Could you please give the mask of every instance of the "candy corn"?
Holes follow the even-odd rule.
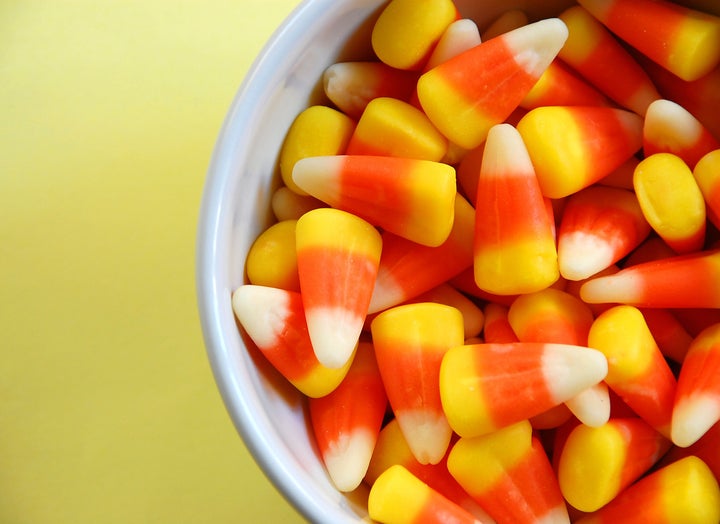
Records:
[[[514,111],[555,56],[567,38],[567,29],[564,23],[557,19],[546,19],[514,30],[487,41],[445,62],[423,74],[418,81],[417,90],[419,102],[434,125],[451,141],[467,149],[473,149],[482,143],[491,127],[502,122]]]
[[[416,458],[422,464],[439,462],[445,454],[452,432],[442,409],[438,379],[440,365],[444,355],[452,347],[464,344],[463,320],[461,313],[453,307],[435,303],[418,303],[394,307],[380,314],[372,322],[371,329],[379,367],[392,409],[408,444]]]
[[[521,138],[516,129],[508,124],[499,124],[490,130],[485,146],[485,151],[478,181],[474,244],[474,262],[475,280],[479,288],[492,293],[508,295],[538,291],[552,285],[559,277],[553,226],[536,178],[534,169]]]
[[[635,192],[643,214],[656,233],[675,251],[679,254],[694,252],[702,248],[705,240],[706,224],[706,208],[702,193],[696,182],[690,169],[682,159],[672,153],[656,153],[642,160],[636,168],[634,175]]]
[[[720,251],[704,251],[697,253],[677,256],[639,264],[626,268],[612,275],[589,279],[580,289],[581,298],[587,303],[620,303],[642,307],[679,308],[720,308]]]
[[[619,494],[615,499],[599,510],[576,521],[577,524],[616,524],[620,522],[644,522],[656,524],[708,524],[720,522],[720,489],[717,481],[706,464],[697,457],[690,456],[673,463],[648,475]]]
[[[720,418],[720,382],[717,378],[720,371],[720,324],[715,324],[702,332],[693,340],[684,359],[680,370],[672,417],[672,441],[678,446],[687,447],[699,440]]]
[[[558,465],[558,482],[564,498],[574,507],[585,512],[595,511],[614,499],[620,492],[647,472],[670,447],[670,442],[640,418],[616,418],[599,427],[591,427],[581,424],[576,426],[569,434],[563,446]]]
[[[381,61],[395,68],[409,70],[421,69],[449,25],[460,17],[452,0],[392,0],[385,6],[373,27],[371,38],[372,48]]]
[[[633,306],[620,305],[607,310],[595,319],[588,335],[588,346],[599,350],[607,357],[608,369],[605,381],[622,399],[631,408],[650,425],[669,439],[673,403],[677,386],[676,379],[654,340],[641,312]]]
[[[559,57],[577,71],[591,84],[622,107],[643,116],[651,102],[661,97],[647,74],[640,65],[610,32],[593,16],[583,7],[577,5],[569,8],[558,16],[568,25],[569,35],[566,44],[559,53]]]
[[[249,282],[253,284],[284,289],[299,292],[300,288],[297,266],[297,260],[295,246],[295,236],[296,220],[288,220],[274,224],[260,234],[249,250],[246,263],[246,270]]]
[[[686,81],[696,80],[711,71],[720,61],[720,18],[681,6],[665,0],[578,0],[578,2],[610,29],[616,35],[646,56]]]
[[[466,491],[481,504],[492,518],[501,523],[569,522],[566,508],[550,463],[539,441],[532,436],[532,429],[528,421],[521,421],[490,434],[472,438],[462,438],[453,446],[448,458],[448,469]]]
[[[569,197],[564,208],[558,236],[558,262],[561,275],[570,280],[580,280],[585,279],[611,266],[627,255],[649,235],[651,229],[633,192],[627,190],[597,185],[587,188]]]
[[[596,182],[612,172],[634,155],[642,147],[642,118],[635,113],[608,107],[578,106],[546,106],[531,110],[519,122],[517,126],[533,162],[543,195],[550,198],[562,198],[578,191]]]
[[[368,510],[370,518],[377,522],[392,524],[419,524],[449,522],[460,524],[483,524],[471,514],[456,504],[450,501],[423,482],[401,465],[394,465],[381,474],[372,486],[368,500]]]
[[[443,408],[451,427],[461,436],[471,437],[485,434],[543,412],[571,398],[587,388],[603,380],[607,372],[607,361],[600,352],[584,347],[560,344],[519,342],[515,343],[490,343],[467,345],[452,348],[445,354],[440,369],[440,394]]]
[[[279,372],[302,393],[311,398],[323,397],[336,389],[348,372],[354,355],[355,347],[344,365],[336,368],[329,368],[320,363],[315,355],[308,332],[302,300],[300,294],[280,289],[254,285],[243,285],[233,292],[232,299],[233,311],[243,328],[262,353]]]
[[[323,208],[308,212],[296,222],[296,251],[301,292],[310,339],[318,360],[328,367],[340,368],[345,366],[358,342],[370,301],[379,263],[382,240],[376,229],[362,219],[340,210]]]
[[[356,489],[364,478],[378,437],[386,410],[387,400],[383,383],[378,370],[372,344],[360,341],[354,358],[346,376],[338,387],[326,396],[309,400],[308,407],[314,435],[323,461],[334,484],[338,490],[346,492]],[[362,398],[363,402],[357,402],[357,398]]]
[[[555,59],[548,67],[530,91],[520,103],[520,107],[528,110],[543,106],[551,105],[566,106],[574,105],[585,106],[605,106],[610,105],[609,100],[600,92],[581,78],[560,60]]]
[[[716,227],[720,227],[720,148],[708,153],[701,158],[696,165],[693,171],[693,175],[702,193],[707,205],[707,214],[708,218]]]
[[[453,225],[456,184],[454,168],[442,163],[416,159],[358,155],[341,155],[337,156],[319,156],[303,159],[297,162],[293,171],[293,179],[298,187],[335,208],[354,214],[373,224],[418,243],[433,247],[440,245],[447,239]]]

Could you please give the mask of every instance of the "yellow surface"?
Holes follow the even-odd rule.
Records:
[[[203,347],[196,308],[194,282],[195,229],[201,190],[214,141],[230,101],[253,59],[273,30],[298,2],[294,0],[3,0],[0,4],[0,428],[0,522],[9,524],[302,522],[259,471],[236,434],[215,387]]]

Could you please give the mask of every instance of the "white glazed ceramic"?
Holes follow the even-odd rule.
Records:
[[[231,306],[231,294],[244,280],[244,260],[253,240],[271,223],[270,198],[279,181],[277,159],[286,131],[299,112],[312,103],[324,103],[320,80],[325,68],[336,61],[370,58],[369,36],[373,21],[386,2],[379,0],[307,0],[302,2],[275,33],[256,60],[235,98],[219,136],[207,177],[200,213],[197,248],[197,288],[200,316],[208,354],[215,377],[229,414],[248,448],[260,466],[281,493],[310,521],[338,524],[368,520],[362,489],[348,497],[334,488],[324,470],[311,437],[303,399],[260,358],[249,351],[235,321]],[[525,10],[533,20],[553,15],[569,4],[569,0],[456,0],[462,16],[473,18],[481,29],[505,10],[519,8]]]

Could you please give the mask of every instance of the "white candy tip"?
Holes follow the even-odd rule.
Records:
[[[438,464],[446,454],[452,434],[452,430],[446,418],[430,410],[417,409],[397,411],[396,417],[402,433],[415,459],[422,464]]]
[[[714,395],[696,394],[676,404],[673,410],[671,429],[671,439],[674,444],[680,447],[687,447],[693,444],[703,436],[720,418],[720,400]]]
[[[309,334],[315,355],[320,363],[326,367],[334,369],[342,368],[352,356],[358,343],[364,323],[364,319],[341,307],[333,308],[327,306],[305,311]]]
[[[586,389],[599,383],[606,377],[608,370],[608,364],[607,359],[603,353],[597,350],[585,347],[561,344],[546,344],[543,356],[543,373],[549,389],[557,403],[565,402]]]
[[[594,235],[583,232],[576,232],[560,236],[558,248],[558,262],[561,275],[568,280],[576,281],[586,279],[607,268],[615,262],[614,251],[611,245],[605,240]]]
[[[367,471],[375,445],[376,437],[369,431],[359,428],[354,430],[351,434],[347,434],[329,450],[323,454],[323,461],[333,483],[340,492],[349,492],[355,490],[361,483]]]

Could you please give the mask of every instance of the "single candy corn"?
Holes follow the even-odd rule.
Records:
[[[546,105],[571,106],[607,106],[611,103],[604,95],[576,74],[560,60],[556,59],[548,67],[527,95],[520,103],[520,107],[529,110]]]
[[[278,221],[295,220],[310,210],[326,206],[323,202],[308,195],[301,195],[291,190],[286,186],[280,186],[273,194],[271,198],[271,206],[273,213]]]
[[[670,447],[671,443],[640,418],[624,418],[611,420],[599,427],[591,427],[581,424],[576,426],[569,434],[563,446],[558,465],[558,482],[564,498],[574,507],[584,512],[591,512],[597,510],[612,500],[615,496],[648,471]]]
[[[679,157],[670,153],[656,153],[642,160],[636,168],[634,175],[635,192],[643,214],[652,228],[678,254],[694,252],[702,248],[705,240],[706,224],[706,207],[702,193],[688,165]]]
[[[401,465],[394,465],[380,475],[371,488],[368,500],[368,512],[371,519],[376,522],[391,524],[420,524],[450,522],[460,524],[482,524],[473,515],[449,500],[420,480]]]
[[[284,377],[306,396],[313,398],[325,396],[337,388],[347,373],[352,362],[352,354],[341,368],[329,368],[320,363],[315,355],[308,332],[302,300],[300,293],[274,288],[247,284],[239,287],[232,295],[232,304],[233,310],[242,327],[267,359]]]
[[[528,421],[521,421],[490,434],[472,438],[462,438],[453,446],[448,458],[448,469],[466,491],[483,506],[491,517],[500,523],[510,523],[569,522],[567,510],[550,463],[538,439],[532,437],[532,429]]]
[[[702,332],[694,339],[690,346],[680,369],[672,416],[672,441],[678,446],[687,447],[699,440],[720,418],[720,382],[717,378],[720,374],[720,324],[715,324]]]
[[[659,99],[650,104],[645,116],[643,132],[643,152],[645,157],[662,152],[672,153],[678,156],[692,169],[703,156],[716,149],[720,149],[720,143],[702,124],[699,120],[683,107],[675,102],[664,99]]]
[[[678,308],[720,308],[720,251],[703,251],[698,253],[677,256],[656,261],[648,262],[629,267],[615,274],[592,279],[583,284],[580,291],[581,297],[587,303],[620,303],[643,307]]]
[[[595,319],[588,335],[588,346],[601,351],[608,359],[608,372],[605,381],[622,399],[631,408],[642,418],[660,433],[669,438],[673,404],[677,386],[676,379],[654,340],[641,312],[633,306],[620,305],[607,310]]]
[[[716,227],[720,227],[720,148],[705,154],[696,165],[693,171],[693,175],[702,193],[707,205],[707,214],[708,218]]]
[[[543,195],[550,198],[562,198],[591,185],[612,172],[634,155],[642,147],[642,118],[635,113],[608,107],[576,106],[549,106],[533,109],[522,118],[517,126],[533,162]]]
[[[513,112],[557,54],[567,36],[567,28],[559,19],[546,19],[522,27],[485,42],[445,62],[423,74],[418,81],[417,91],[420,104],[434,125],[451,141],[467,149],[473,149],[482,143],[491,127],[502,122]]]
[[[607,373],[607,362],[604,356],[598,351],[584,347],[561,344],[519,343],[489,343],[459,346],[451,349],[445,354],[440,369],[440,396],[445,413],[452,428],[461,436],[471,437],[485,434],[538,414],[573,397],[585,389],[602,381]]]
[[[620,522],[643,522],[657,524],[711,524],[720,522],[720,489],[717,481],[706,464],[697,457],[690,456],[673,463],[648,475],[622,492],[612,501],[598,511],[577,520],[577,524],[616,524]]]
[[[333,207],[354,214],[370,223],[420,244],[435,247],[446,241],[453,225],[456,188],[455,169],[442,163],[416,159],[357,155],[307,157],[297,162],[293,171],[293,181],[305,191]]]
[[[381,427],[386,410],[387,400],[383,383],[378,370],[372,345],[367,342],[360,342],[351,366],[345,378],[337,388],[326,396],[309,400],[308,406],[314,436],[324,464],[334,484],[339,491],[348,492],[357,488],[365,476]]]
[[[448,26],[460,17],[452,0],[393,0],[385,6],[373,27],[371,41],[374,52],[381,61],[397,69],[418,70],[422,68]]]
[[[720,61],[720,18],[681,6],[665,0],[577,0],[580,4],[588,10],[616,35],[646,56],[686,81],[691,81],[699,78],[711,71]]]
[[[519,339],[508,319],[509,306],[502,305],[494,302],[490,302],[485,305],[484,312],[485,319],[483,333],[484,340],[488,343],[498,343],[519,342]]]
[[[519,296],[510,307],[508,313],[508,320],[521,342],[543,342],[586,346],[589,330],[593,322],[593,314],[589,307],[576,297],[563,291],[550,288],[539,292]],[[585,390],[565,403],[568,408],[583,422],[591,426],[598,426],[603,424],[609,419],[610,405],[606,385],[600,383]]]
[[[301,292],[310,339],[319,361],[328,367],[340,368],[345,366],[358,342],[368,308],[378,268],[382,243],[380,235],[375,228],[363,220],[343,211],[327,208],[322,208],[308,212],[296,222],[296,251]]]
[[[333,108],[320,105],[313,105],[301,112],[294,120],[287,133],[280,152],[279,161],[279,168],[282,179],[285,185],[296,193],[303,195],[308,194],[297,186],[291,177],[296,162],[303,158],[321,155],[336,155],[345,153],[349,141],[354,131],[355,123],[351,118]]]
[[[409,446],[419,463],[438,463],[446,453],[452,432],[442,408],[438,378],[441,361],[446,352],[453,347],[464,343],[463,319],[461,313],[451,306],[428,302],[398,306],[382,313],[373,320],[371,330],[379,367],[392,409]]]
[[[464,270],[473,266],[472,245],[475,212],[472,206],[458,194],[455,199],[453,226],[447,240],[441,245],[437,247],[424,246],[388,232],[382,233],[383,245],[379,269],[368,313],[375,313],[409,300],[443,283]]]
[[[406,102],[391,97],[380,97],[369,102],[358,122],[354,132],[347,146],[347,155],[365,155],[388,156],[426,160],[439,162],[446,155],[448,144],[444,136],[437,130],[420,110]]]
[[[451,23],[446,29],[434,48],[430,57],[424,67],[425,70],[429,70],[461,53],[482,43],[478,27],[474,21],[466,18],[462,18]]]
[[[474,246],[474,262],[475,280],[479,288],[492,293],[508,295],[538,291],[552,285],[559,276],[553,226],[531,162],[521,137],[515,128],[508,124],[499,124],[489,131],[478,181]]]
[[[634,249],[649,235],[651,229],[633,192],[623,189],[595,185],[584,189],[568,197],[563,213],[558,236],[558,262],[561,275],[570,280],[580,280],[585,279],[607,268],[629,254]]]
[[[300,288],[297,266],[295,239],[296,220],[288,220],[274,224],[259,235],[252,245],[247,255],[246,268],[248,279],[251,284],[273,287],[299,292]]]
[[[323,88],[326,95],[331,102],[343,112],[355,120],[359,119],[370,101],[380,97],[389,97],[401,100],[408,100],[415,90],[418,73],[394,68],[379,61],[356,61],[354,62],[341,62],[330,65],[323,73]]]
[[[591,84],[622,107],[643,116],[651,102],[660,98],[660,95],[649,77],[635,59],[603,25],[583,7],[575,5],[569,8],[558,16],[568,25],[569,33],[568,40],[559,53],[559,57],[573,68]]]
[[[487,513],[475,500],[471,498],[450,473],[447,468],[447,453],[438,464],[420,464],[412,453],[396,419],[392,419],[381,430],[366,474],[365,481],[368,485],[372,486],[378,477],[393,465],[400,465],[430,487],[448,499],[462,507],[474,515],[482,522],[492,522]]]

